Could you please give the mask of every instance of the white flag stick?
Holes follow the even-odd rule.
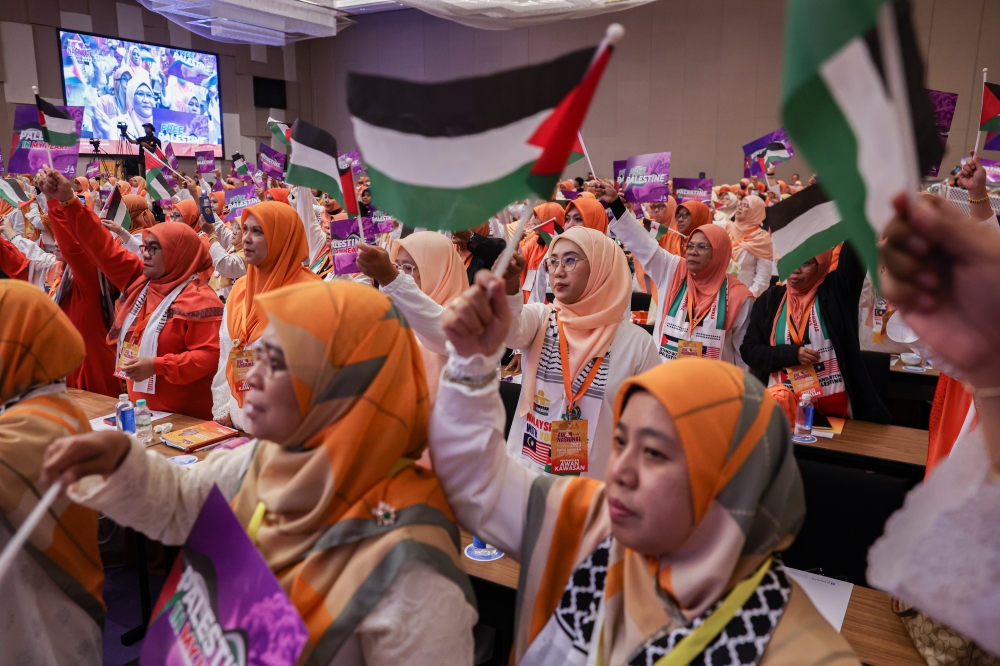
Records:
[[[535,196],[531,196],[526,204],[520,220],[512,236],[507,242],[506,248],[500,257],[493,266],[493,274],[497,277],[502,277],[514,254],[524,234],[526,226],[533,214],[533,208],[538,204],[538,200]]]
[[[597,176],[596,171],[595,171],[590,157],[584,141],[582,136],[582,132],[578,130],[578,138],[589,166],[590,172],[596,180]]]
[[[987,74],[988,68],[984,67],[982,71],[983,75],[983,84],[981,100],[981,116],[982,114],[982,107],[984,103],[985,91],[986,84],[987,80]],[[981,133],[977,125],[976,140],[975,145],[973,153],[974,153],[973,157],[975,157],[978,152],[978,149]]]
[[[47,511],[57,498],[62,487],[61,481],[56,481],[40,499],[38,503],[11,539],[0,556],[0,580],[1,582],[12,564],[14,558]]]

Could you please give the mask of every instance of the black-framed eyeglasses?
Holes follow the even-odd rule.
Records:
[[[154,243],[150,244],[140,244],[140,250],[145,253],[151,256],[157,253],[162,251],[162,247],[159,244]]]
[[[557,257],[550,257],[544,261],[546,272],[550,274],[555,273],[561,264],[566,273],[573,272],[576,268],[578,263],[587,261],[588,259],[571,256],[566,256],[561,260]]]

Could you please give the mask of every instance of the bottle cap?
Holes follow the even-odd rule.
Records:
[[[136,406],[145,406],[146,404],[146,400],[144,399],[140,399],[136,401]]]
[[[129,399],[129,395],[126,393],[124,393],[119,395],[119,401],[126,401]]]

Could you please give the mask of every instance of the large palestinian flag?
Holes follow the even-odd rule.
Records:
[[[600,46],[571,53],[552,61],[481,77],[434,83],[424,83],[353,73],[348,76],[348,102],[356,139],[371,178],[373,201],[378,208],[411,227],[459,230],[477,226],[511,202],[535,193],[544,199],[550,198],[573,149],[579,146],[578,132],[616,41],[624,31],[615,25]]]
[[[29,201],[29,197],[25,193],[21,183],[16,178],[5,178],[0,180],[0,199],[2,199],[15,208]]]
[[[1000,85],[986,82],[984,84],[979,131],[1000,131]]]
[[[828,228],[821,243],[810,243],[809,252],[820,252],[850,238],[869,267],[877,265],[877,240],[893,214],[891,199],[901,191],[915,191],[919,177],[940,160],[943,151],[930,102],[923,86],[923,68],[915,41],[907,2],[856,2],[852,0],[789,0],[786,24],[782,115],[789,135],[821,178],[824,191],[834,200],[843,220],[835,232]],[[893,98],[889,81],[899,78],[905,91],[899,100]],[[878,26],[880,17],[888,40],[883,44]],[[890,70],[885,63],[902,61]]]
[[[357,200],[355,196],[351,166],[339,160],[336,139],[324,130],[299,119],[293,125],[290,136],[292,149],[285,177],[287,183],[316,189],[329,194],[337,200],[341,207],[351,215],[358,215]]]
[[[36,104],[39,121],[46,143],[53,146],[72,146],[76,144],[78,137],[76,133],[76,120],[66,112],[35,94]]]
[[[167,165],[152,154],[146,151],[145,155],[146,183],[146,189],[152,201],[165,200],[169,200],[177,192],[168,182],[166,178]]]
[[[777,259],[779,278],[784,281],[797,267],[838,243],[850,232],[843,222],[835,202],[830,201],[819,184],[810,186],[766,209],[765,226],[770,229]]]

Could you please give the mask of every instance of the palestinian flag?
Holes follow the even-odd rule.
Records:
[[[292,149],[285,177],[287,183],[316,189],[331,194],[350,215],[358,215],[357,201],[354,192],[353,177],[350,165],[340,163],[335,138],[324,130],[299,119],[294,122],[291,132],[291,143]]]
[[[16,208],[28,202],[29,198],[24,191],[21,183],[16,178],[5,178],[0,181],[0,198]]]
[[[250,173],[249,168],[243,156],[237,153],[232,156],[233,162],[233,170],[242,178],[249,177]]]
[[[72,146],[76,144],[78,139],[76,132],[76,120],[66,112],[46,101],[36,94],[36,103],[39,120],[45,141],[51,146]]]
[[[655,235],[655,239],[658,241],[668,234],[670,230],[669,224],[658,224]]]
[[[616,24],[599,46],[574,52],[552,61],[480,77],[433,83],[423,83],[350,72],[348,79],[348,104],[358,145],[368,169],[375,206],[406,225],[437,229],[462,230],[476,226],[510,203],[535,193],[547,200],[553,192],[572,150],[580,144],[577,134],[612,51],[612,44],[624,31]]]
[[[545,246],[550,246],[554,236],[561,234],[564,230],[561,226],[556,223],[555,218],[552,218],[533,229],[538,234]]]
[[[120,191],[116,186],[113,190],[108,200],[107,207],[107,213],[105,219],[113,221],[128,231],[131,226],[131,218]]]
[[[162,200],[169,200],[177,191],[170,185],[166,178],[167,166],[154,155],[148,152],[145,154],[146,182],[146,188],[149,195],[153,201]]]
[[[286,145],[291,145],[291,129],[285,124],[271,117],[267,118],[267,124],[273,136]]]
[[[822,232],[822,241],[812,241],[803,253],[812,256],[849,238],[869,267],[877,266],[877,240],[893,214],[891,199],[901,191],[915,191],[920,176],[941,159],[943,151],[930,102],[923,86],[923,68],[914,37],[908,4],[904,1],[859,3],[852,0],[789,0],[786,24],[782,116],[789,135],[822,179],[824,191],[835,201],[842,222]],[[889,80],[901,80],[905,90],[903,99],[893,100]],[[780,278],[786,277],[801,255],[786,259]],[[890,72],[885,63],[898,63]],[[883,45],[881,33],[891,38]]]
[[[984,85],[981,109],[981,114],[979,131],[1000,131],[1000,85],[986,82]]]
[[[785,144],[779,141],[776,141],[766,145],[762,158],[765,167],[773,163],[780,163],[789,160],[792,156]]]
[[[849,230],[842,220],[835,202],[831,201],[818,184],[805,188],[794,195],[767,208],[764,224],[770,229],[778,264],[779,279],[784,280],[798,267],[807,261],[839,243],[841,239],[849,236]]]

